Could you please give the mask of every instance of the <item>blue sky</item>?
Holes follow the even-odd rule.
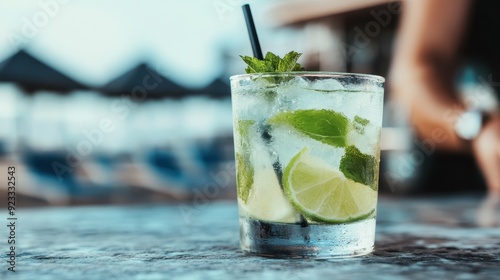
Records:
[[[0,60],[4,59],[22,47],[79,81],[94,85],[100,85],[108,81],[141,61],[146,60],[160,72],[185,85],[198,86],[209,82],[220,74],[223,67],[219,53],[223,47],[229,49],[231,56],[235,62],[239,54],[252,55],[241,10],[242,0],[209,0],[169,1],[148,0],[136,1],[110,0],[103,1],[95,0],[55,0],[23,1],[0,0]],[[278,32],[270,27],[266,12],[269,6],[265,0],[248,1],[251,5],[264,49],[269,48],[276,53],[284,53],[290,49],[290,41],[295,40],[286,32]],[[300,52],[300,45],[297,41],[294,48]]]

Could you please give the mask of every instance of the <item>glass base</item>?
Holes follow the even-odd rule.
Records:
[[[249,253],[270,257],[285,258],[330,258],[351,257],[369,254],[373,249],[374,245],[376,220],[373,218],[353,223],[345,224],[313,224],[305,225],[267,222],[240,217],[240,241],[242,250]]]

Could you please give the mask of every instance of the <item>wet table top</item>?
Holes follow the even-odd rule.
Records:
[[[239,250],[239,236],[237,218],[237,207],[235,202],[197,202],[175,205],[64,207],[19,210],[16,214],[16,254],[15,273],[8,271],[7,242],[1,242],[1,279],[216,279],[285,279],[289,280],[334,279],[498,279],[500,272],[500,228],[480,228],[473,222],[476,209],[481,200],[479,196],[462,196],[448,199],[439,198],[423,199],[393,198],[381,198],[379,203],[377,227],[376,248],[372,254],[358,258],[322,260],[300,259],[275,259],[246,255]],[[6,226],[2,226],[1,235],[3,240],[7,240],[8,234]],[[6,223],[6,215],[2,214],[2,220]]]

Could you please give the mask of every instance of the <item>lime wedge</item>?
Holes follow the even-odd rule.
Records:
[[[309,154],[308,148],[304,148],[301,152],[294,156],[284,171],[283,180],[285,192],[291,202],[298,211],[308,218],[318,222],[337,223],[344,223],[351,222],[367,218],[375,213],[377,197],[377,192],[368,186],[347,179],[343,174],[332,167],[322,160]]]
[[[240,211],[245,216],[249,216],[256,219],[274,222],[293,223],[298,220],[298,214],[294,207],[292,206],[283,192],[273,167],[273,163],[270,157],[266,153],[262,154],[263,150],[268,149],[262,141],[258,141],[250,136],[259,134],[254,120],[239,120],[236,124],[235,143],[237,150],[235,157],[237,169],[236,177],[237,181],[238,203]]]
[[[273,168],[264,168],[255,169],[255,179],[252,186],[249,190],[249,193],[245,204],[240,201],[239,206],[241,212],[256,219],[266,221],[288,223],[295,223],[298,219],[298,215],[294,207],[290,203],[282,191]]]

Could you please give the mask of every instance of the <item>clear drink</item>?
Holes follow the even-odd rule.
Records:
[[[380,141],[383,101],[383,77],[369,75],[311,72],[291,72],[287,73],[238,75],[231,77],[233,116],[241,247],[245,251],[261,255],[280,257],[334,257],[362,255],[373,251],[379,169]]]

